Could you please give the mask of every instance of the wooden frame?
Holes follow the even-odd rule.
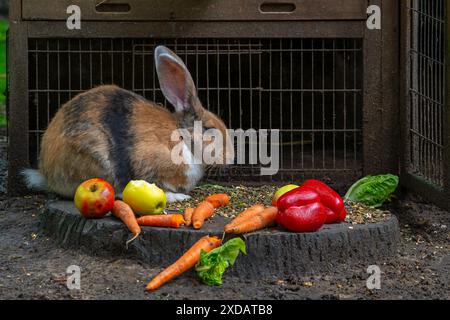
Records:
[[[147,0],[110,0],[106,2],[87,0],[66,1],[40,0],[37,6],[35,0],[22,0],[23,8],[22,19],[32,21],[39,20],[50,21],[59,20],[64,22],[67,18],[66,10],[69,5],[76,5],[80,7],[84,21],[226,21],[298,21],[303,20],[307,21],[344,20],[364,20],[366,16],[366,2],[359,0],[343,0],[339,1],[321,0],[273,0],[269,1],[253,0],[233,0],[221,1],[199,0],[153,0],[150,6]],[[122,10],[123,4],[129,4],[128,9]],[[103,6],[107,6],[106,11],[98,9]]]
[[[51,1],[17,0],[12,0],[10,13],[9,118],[9,146],[8,150],[10,163],[8,189],[11,194],[19,194],[27,191],[17,177],[21,170],[29,166],[28,151],[28,80],[27,47],[29,38],[68,38],[149,37],[153,38],[164,37],[168,38],[187,37],[212,37],[223,38],[239,36],[245,38],[281,38],[285,37],[302,38],[362,38],[364,43],[363,144],[363,174],[373,174],[391,172],[398,173],[399,142],[397,138],[399,134],[398,87],[398,15],[399,5],[397,1],[387,0],[347,0],[343,1],[325,0],[291,1],[299,6],[303,4],[306,11],[283,14],[278,13],[262,14],[258,9],[263,0],[246,1],[243,7],[244,14],[236,14],[234,5],[227,1],[220,16],[209,4],[208,0],[198,1],[205,10],[201,15],[198,8],[189,16],[193,19],[187,19],[186,6],[180,6],[173,15],[168,14],[176,1],[156,1],[163,13],[157,17],[144,15],[131,16],[114,13],[109,14],[93,12],[92,1]],[[66,9],[69,4],[79,4],[83,9],[82,30],[68,30],[65,25]],[[366,26],[366,7],[372,4],[379,5],[382,10],[382,21],[383,25],[381,30],[369,30]],[[129,0],[125,2],[142,6],[143,0]],[[236,6],[242,2],[233,0]],[[278,0],[271,3],[286,3]],[[114,0],[110,3],[124,2]]]

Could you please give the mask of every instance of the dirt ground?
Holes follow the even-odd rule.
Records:
[[[153,269],[138,261],[112,257],[108,260],[103,257],[88,255],[80,251],[61,248],[39,230],[38,210],[45,202],[45,196],[36,196],[16,198],[9,198],[3,193],[4,189],[6,161],[5,140],[0,138],[0,299],[206,299],[416,299],[450,299],[450,213],[428,204],[413,195],[407,195],[393,202],[388,208],[399,218],[401,229],[401,239],[397,256],[381,264],[381,290],[370,290],[366,288],[367,268],[376,262],[370,261],[361,265],[338,265],[333,273],[303,277],[294,275],[288,279],[241,280],[225,276],[223,286],[211,288],[200,284],[193,273],[185,275],[169,283],[155,293],[149,294],[144,292],[145,285],[160,269]],[[81,289],[69,291],[65,284],[66,270],[69,265],[77,265],[81,267]]]

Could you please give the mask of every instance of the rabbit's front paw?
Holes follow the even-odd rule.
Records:
[[[191,198],[189,195],[187,195],[179,193],[166,192],[166,196],[168,204],[169,203],[180,202],[188,200]]]

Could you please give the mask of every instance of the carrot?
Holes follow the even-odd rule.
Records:
[[[186,226],[190,226],[192,223],[192,216],[195,210],[194,208],[186,208],[185,211],[184,215],[185,223]]]
[[[279,210],[275,207],[270,207],[265,209],[261,212],[254,216],[228,229],[227,233],[238,234],[242,234],[251,232],[263,229],[270,226],[274,225],[276,220],[276,216]]]
[[[138,224],[141,226],[164,227],[171,228],[179,228],[182,224],[186,224],[184,218],[182,214],[169,214],[167,215],[149,215],[143,216],[137,219]]]
[[[224,207],[228,205],[230,201],[230,197],[226,194],[213,194],[215,195],[211,195],[206,198],[205,201],[211,203],[216,209],[222,207]]]
[[[194,228],[198,230],[202,227],[206,219],[210,218],[214,213],[214,207],[211,203],[204,201],[198,205],[193,214],[192,219]]]
[[[157,289],[167,282],[176,277],[180,275],[194,266],[199,260],[201,251],[209,252],[221,245],[221,241],[218,237],[213,237],[205,236],[198,241],[185,253],[174,263],[168,267],[159,274],[147,285],[146,290],[149,291],[153,291]]]
[[[131,239],[126,242],[126,246],[137,238],[141,232],[141,229],[137,221],[134,213],[130,206],[124,202],[119,200],[115,200],[112,212],[114,216],[122,221],[134,235]]]
[[[265,208],[262,204],[257,204],[247,209],[241,213],[228,224],[225,227],[225,232],[229,231],[231,228],[250,218],[251,218],[262,212]]]

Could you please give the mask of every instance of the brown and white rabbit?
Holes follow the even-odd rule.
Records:
[[[29,188],[51,191],[65,197],[73,197],[77,187],[81,182],[94,177],[102,178],[113,184],[119,194],[130,180],[144,180],[157,184],[166,190],[168,202],[181,201],[189,198],[188,194],[201,179],[204,173],[204,165],[195,163],[191,146],[183,145],[182,155],[187,161],[177,165],[171,158],[171,149],[183,139],[176,142],[171,141],[172,132],[182,129],[193,131],[194,121],[201,121],[203,129],[216,128],[224,137],[228,138],[227,128],[220,118],[203,108],[191,76],[181,59],[165,46],[158,46],[155,50],[155,64],[163,94],[175,109],[174,113],[136,94],[112,85],[104,85],[80,94],[64,105],[56,114],[50,123],[42,139],[39,170],[26,169],[23,173]],[[224,163],[233,158],[233,148],[229,139],[224,139],[223,156]],[[202,142],[203,148],[209,143]]]

